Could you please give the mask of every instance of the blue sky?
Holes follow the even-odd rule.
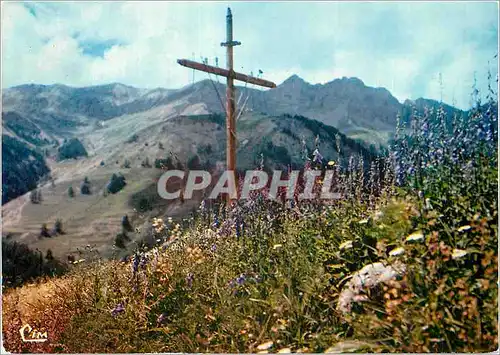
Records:
[[[494,2],[388,2],[154,2],[58,2],[2,3],[2,87],[30,83],[50,84],[59,83],[74,86],[83,86],[118,82],[144,88],[164,87],[177,88],[192,83],[192,71],[178,65],[175,59],[206,57],[212,65],[218,56],[220,65],[225,65],[225,53],[220,44],[225,38],[225,18],[227,5],[231,6],[234,18],[234,37],[243,44],[235,48],[235,69],[247,73],[263,70],[265,78],[280,83],[295,73],[312,84],[324,83],[343,76],[360,78],[366,85],[387,88],[400,101],[425,97],[452,103],[462,108],[468,108],[475,74],[480,90],[486,91],[488,65],[493,75],[494,86],[498,73],[498,59],[493,57],[498,53],[498,4]],[[198,72],[194,80],[206,79],[208,74]]]

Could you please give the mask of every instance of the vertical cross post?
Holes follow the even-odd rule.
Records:
[[[220,45],[227,47],[227,67],[229,74],[227,77],[226,104],[227,117],[226,118],[227,141],[226,152],[226,163],[229,174],[232,174],[236,182],[235,170],[236,172],[236,138],[235,115],[235,102],[234,81],[233,58],[233,46],[240,44],[239,42],[233,41],[233,37],[232,14],[230,9],[228,7],[226,19],[226,42]],[[231,201],[231,197],[228,194],[228,205]]]

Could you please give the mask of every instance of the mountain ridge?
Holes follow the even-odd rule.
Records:
[[[113,83],[93,86],[75,87],[59,84],[25,84],[6,89],[3,94],[4,111],[14,111],[27,118],[40,119],[42,126],[57,126],[53,120],[67,120],[68,129],[55,132],[59,138],[66,138],[72,134],[81,133],[78,127],[95,125],[97,121],[105,121],[115,117],[149,111],[168,106],[176,106],[197,113],[224,113],[225,85],[217,80],[205,79],[178,89],[159,88],[145,89],[118,83]],[[360,78],[352,77],[336,78],[323,84],[311,84],[294,73],[275,88],[270,90],[261,90],[245,84],[236,86],[236,98],[240,108],[244,106],[247,111],[260,112],[274,116],[285,114],[300,115],[314,119],[339,129],[352,138],[364,140],[370,143],[384,144],[389,141],[396,125],[396,117],[408,104],[408,100],[402,103],[385,88],[366,86]],[[462,111],[449,105],[445,105],[458,113]]]

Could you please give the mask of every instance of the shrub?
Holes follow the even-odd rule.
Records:
[[[149,161],[148,157],[147,157],[141,162],[141,166],[147,168],[152,168],[152,167]]]
[[[54,230],[55,234],[64,234],[64,233],[62,225],[62,221],[60,219],[56,219],[54,226]]]
[[[3,286],[8,287],[16,287],[22,285],[23,283],[32,281],[37,278],[45,275],[47,276],[60,275],[66,271],[65,266],[53,258],[44,260],[43,254],[38,250],[34,251],[24,244],[19,242],[6,240],[2,237],[2,270]]]
[[[114,194],[123,189],[126,185],[126,181],[124,176],[120,174],[113,174],[106,188],[107,191]]]
[[[128,215],[123,215],[121,223],[123,231],[130,232],[134,231],[133,230],[133,228],[129,220]]]
[[[88,154],[82,143],[76,138],[72,138],[64,142],[63,145],[58,148],[58,160],[71,159],[75,159],[82,156],[87,158]]]
[[[131,167],[131,163],[130,160],[126,159],[125,159],[124,164],[123,162],[122,168],[127,168],[127,169]]]
[[[48,229],[46,224],[45,223],[43,224],[42,225],[40,233],[40,237],[43,237],[50,238],[51,236]]]
[[[139,136],[137,134],[133,134],[126,142],[127,143],[133,143],[138,141]]]
[[[74,190],[72,186],[71,185],[68,189],[68,195],[71,199],[72,198],[74,197]]]
[[[42,202],[42,197],[41,190],[37,189],[30,192],[30,199],[31,203],[36,204],[38,204]]]
[[[125,249],[126,247],[126,243],[131,240],[130,239],[127,235],[125,231],[123,231],[116,235],[114,245],[115,243],[115,246],[121,249]]]
[[[165,159],[155,159],[155,168],[160,169],[164,169],[171,170],[175,169],[175,165],[173,164],[172,159],[173,158],[169,157]]]
[[[191,170],[197,170],[201,168],[201,164],[200,159],[198,155],[193,155],[195,156],[190,157],[187,162],[187,168]]]
[[[91,193],[91,187],[90,183],[88,179],[88,177],[85,177],[83,182],[81,184],[80,189],[80,193],[83,195],[90,195]]]

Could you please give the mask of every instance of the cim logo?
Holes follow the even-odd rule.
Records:
[[[27,324],[22,327],[21,327],[19,331],[23,342],[44,342],[48,340],[48,337],[47,332],[42,332],[34,328],[33,328],[28,324]]]

